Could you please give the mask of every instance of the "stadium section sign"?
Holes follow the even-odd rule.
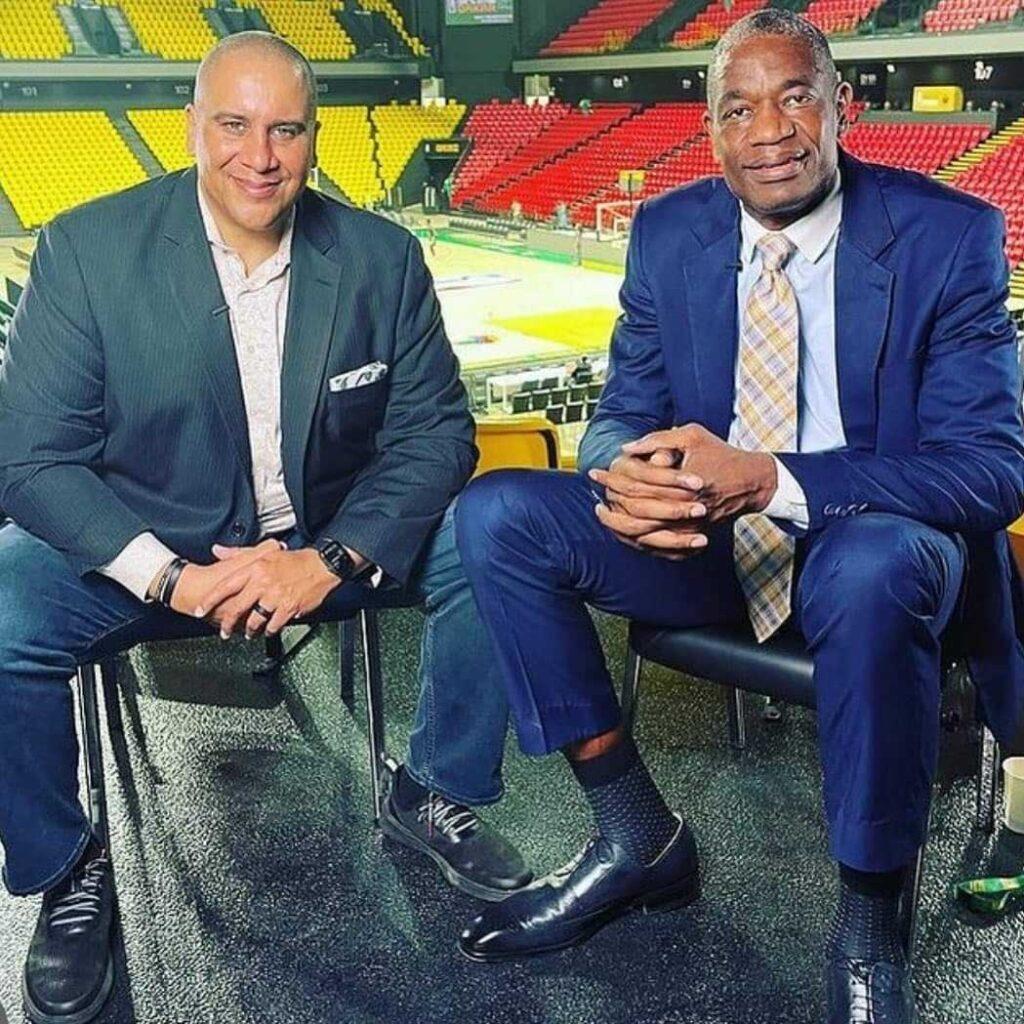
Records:
[[[446,25],[472,25],[506,24],[514,22],[514,0],[445,0]]]

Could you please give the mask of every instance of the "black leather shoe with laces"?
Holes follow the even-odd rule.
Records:
[[[470,959],[482,962],[507,960],[563,949],[583,942],[607,924],[633,910],[648,912],[676,909],[693,902],[699,895],[699,868],[695,843],[687,826],[680,820],[675,835],[662,852],[648,865],[635,860],[621,846],[601,836],[591,841],[572,862],[476,917],[458,939],[459,950]]]
[[[517,849],[495,829],[480,819],[471,808],[450,801],[438,794],[427,793],[421,802],[409,810],[401,810],[392,792],[385,802],[381,817],[381,830],[387,836],[431,858],[451,885],[477,898],[492,902],[501,900],[530,883],[532,876]]]
[[[29,949],[23,977],[23,996],[25,1012],[33,1024],[86,1024],[98,1015],[113,988],[114,972],[111,938],[114,916],[114,889],[111,863],[104,852],[93,855],[88,854],[76,867],[65,883],[45,894],[37,924]]]
[[[827,1024],[919,1024],[910,978],[909,968],[904,964],[840,957],[828,962],[826,978],[828,1013]]]

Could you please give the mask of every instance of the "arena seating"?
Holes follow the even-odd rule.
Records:
[[[579,172],[574,177],[574,199],[569,208],[571,221],[590,227],[595,226],[597,205],[602,202],[621,200],[625,198],[618,186],[618,172],[627,169],[641,169],[647,172],[691,143],[700,133],[704,105],[699,103],[667,103],[655,105],[628,120],[584,149],[581,154],[579,171],[589,171],[589,177]]]
[[[556,121],[507,159],[479,178],[466,191],[464,203],[485,210],[496,208],[484,200],[491,191],[505,190],[517,180],[552,161],[563,157],[633,113],[636,107],[628,104],[598,104],[594,105],[589,113],[574,109]],[[499,211],[508,212],[508,204]]]
[[[351,38],[332,15],[335,0],[258,0],[258,6],[273,31],[283,36],[300,49],[309,60],[324,61],[346,61],[355,55],[356,48]]]
[[[202,9],[214,6],[214,0],[161,0],[157,5],[151,0],[97,0],[103,6],[115,6],[121,9],[144,51],[168,60],[198,60],[217,42],[217,35],[203,16]]]
[[[38,227],[63,210],[99,195],[121,189],[145,180],[145,172],[104,111],[0,111],[0,186],[8,197],[21,223],[27,228]]]
[[[397,183],[409,160],[424,139],[450,137],[454,132],[465,114],[466,106],[450,100],[445,107],[423,107],[417,104],[399,105],[380,105],[372,108],[371,119],[377,134],[377,155],[381,178],[386,189]]]
[[[318,152],[320,168],[354,204],[362,206],[370,205],[383,197],[384,191],[377,169],[368,108],[364,106],[332,106],[319,108],[318,115],[321,125],[318,141]]]
[[[587,204],[587,197],[603,188],[614,186],[620,170],[644,168],[659,156],[671,150],[699,131],[703,106],[695,103],[667,103],[654,105],[639,113],[623,120],[577,149],[492,193],[486,202],[500,210],[511,194],[521,202],[526,216],[550,217],[559,201],[575,202],[578,207]]]
[[[72,44],[51,0],[0,0],[0,59],[56,59],[72,53]]]
[[[672,36],[671,45],[680,48],[688,48],[710,46],[736,21],[755,10],[768,6],[769,0],[714,0]]]
[[[1005,213],[1007,234],[1006,247],[1007,257],[1011,268],[1018,268],[1024,261],[1024,164],[1024,117],[1006,128],[986,146],[985,155],[979,160],[970,162],[966,169],[957,174],[944,176],[953,186],[991,202],[1000,207]]]
[[[925,31],[941,33],[967,30],[990,24],[1006,23],[1013,19],[1022,9],[1021,0],[940,0],[935,6],[923,14],[922,25]]]
[[[601,0],[589,10],[541,51],[542,56],[603,52],[614,52],[623,49],[639,32],[672,6],[674,0]]]
[[[381,13],[390,23],[398,35],[406,45],[414,56],[424,56],[427,52],[426,48],[419,38],[410,34],[406,27],[399,11],[390,0],[359,0],[361,7],[366,10]]]
[[[879,122],[866,122],[862,120],[853,126],[843,137],[843,146],[854,155],[868,161],[888,164],[914,170],[926,174],[932,174],[988,137],[990,130],[986,124]]]
[[[885,0],[812,0],[803,13],[806,19],[817,26],[827,34],[839,34],[853,32],[860,24],[882,5]]]
[[[177,170],[188,166],[193,162],[193,158],[188,152],[186,144],[186,122],[184,109],[139,109],[126,111],[126,116],[161,166],[166,171]]]
[[[461,133],[473,141],[471,149],[460,165],[452,198],[459,205],[467,199],[470,189],[484,175],[501,164],[568,113],[570,109],[566,104],[555,101],[545,105],[527,105],[519,101],[506,102],[494,100],[474,107]]]

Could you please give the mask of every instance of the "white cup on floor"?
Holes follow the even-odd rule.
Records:
[[[1024,834],[1024,757],[1017,756],[1008,758],[1003,761],[1004,783],[1004,819],[1006,827],[1013,832]]]

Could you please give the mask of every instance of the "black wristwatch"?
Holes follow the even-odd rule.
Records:
[[[351,582],[372,571],[373,567],[369,563],[361,570],[357,570],[356,562],[343,545],[331,538],[321,538],[316,544],[316,549],[322,561],[327,569],[344,582]]]

